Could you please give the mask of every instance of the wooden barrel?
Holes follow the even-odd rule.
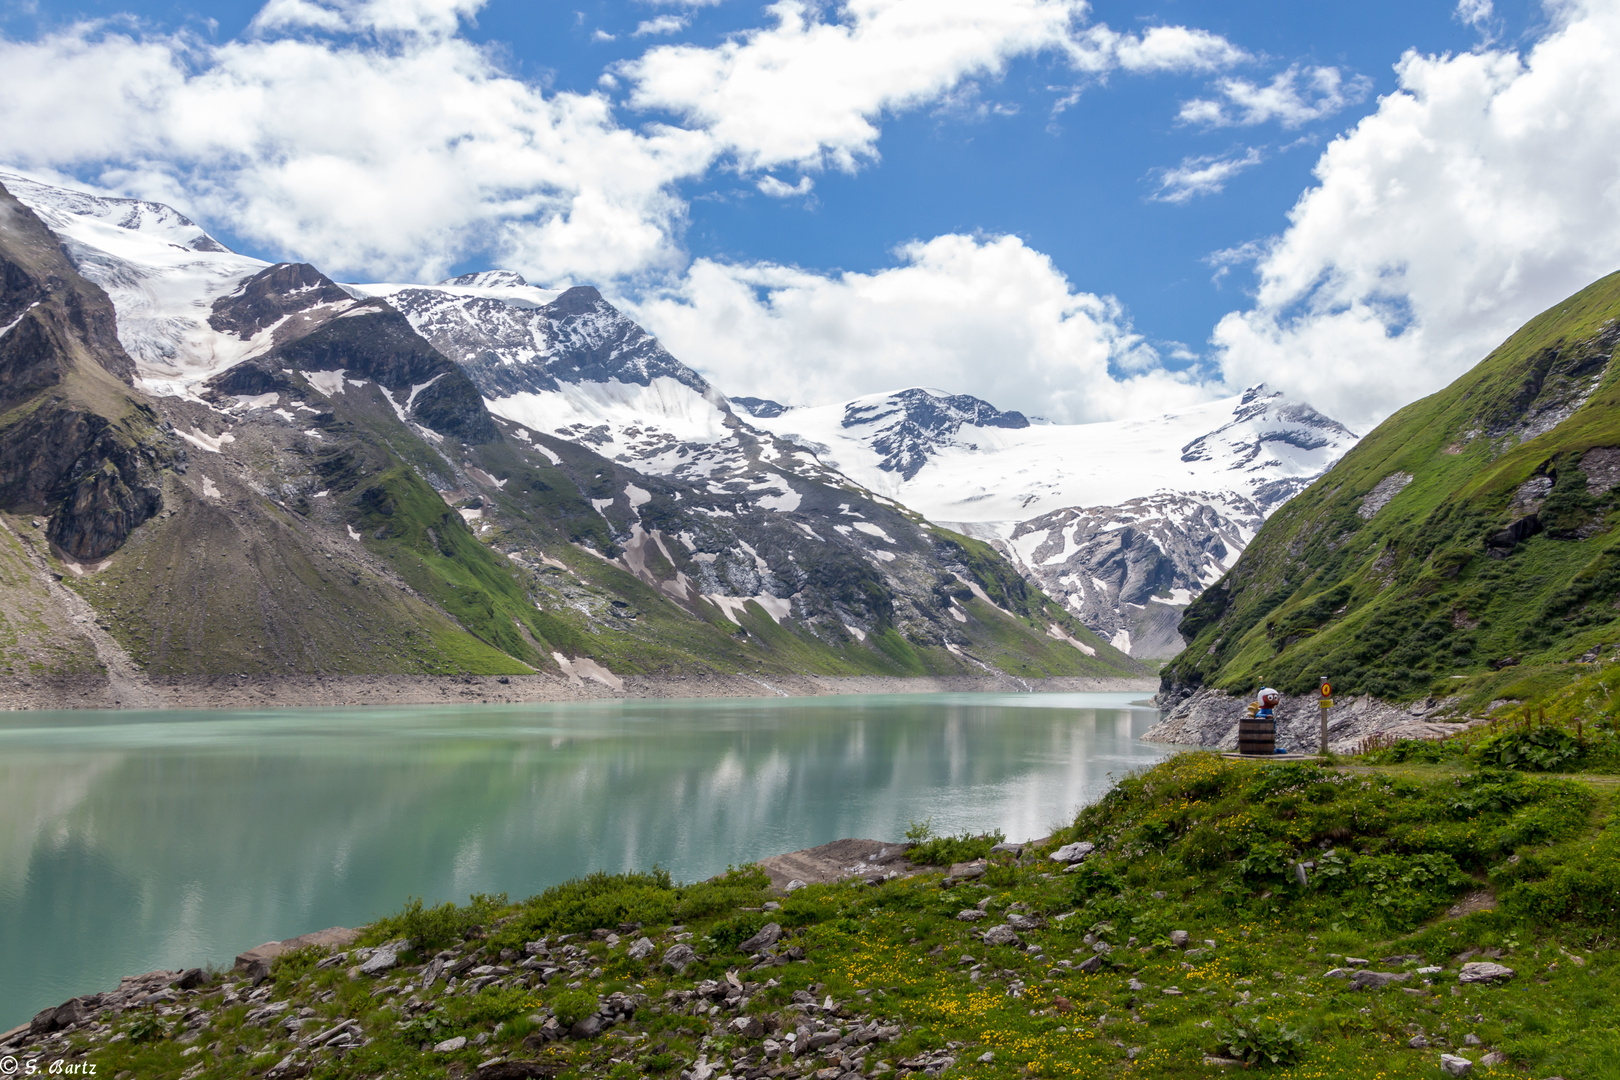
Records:
[[[1273,756],[1275,750],[1275,726],[1274,719],[1269,717],[1243,717],[1240,722],[1238,737],[1238,753],[1245,755]]]

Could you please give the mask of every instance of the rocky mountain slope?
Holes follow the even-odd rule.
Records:
[[[774,402],[738,399],[753,424],[812,452],[816,460],[938,522],[991,542],[1037,585],[1122,650],[1146,657],[1174,656],[1183,645],[1175,630],[1181,608],[1229,568],[1268,514],[1305,486],[1355,443],[1354,433],[1305,405],[1258,385],[1238,397],[1144,420],[1084,425],[1039,424],[970,397],[916,388],[825,407],[788,409]]]
[[[165,207],[89,197],[20,181],[0,241],[7,290],[0,311],[0,445],[8,447],[2,497],[21,590],[41,613],[30,644],[6,651],[12,680],[77,676],[93,680],[123,663],[149,680],[284,673],[551,673],[615,684],[625,673],[682,672],[1078,675],[1132,674],[1138,669],[1026,583],[987,546],[929,524],[822,467],[783,468],[788,453],[770,436],[746,430],[715,393],[588,289],[531,298],[529,313],[544,317],[548,354],[448,356],[413,325],[432,323],[432,307],[381,291],[337,286],[313,267],[244,260]],[[610,428],[619,443],[517,422],[485,406],[486,402],[571,389],[584,401],[629,387],[667,396],[677,386],[720,418],[709,468],[678,451],[636,456],[647,425]],[[86,605],[102,641],[76,632],[63,593]],[[442,287],[466,293],[528,288],[485,276]],[[40,424],[73,425],[87,432],[79,443],[40,437]]]
[[[1588,672],[1587,662],[1609,656],[1620,639],[1620,550],[1615,529],[1620,506],[1620,367],[1613,360],[1620,333],[1620,274],[1608,276],[1533,319],[1453,385],[1398,412],[1364,439],[1322,478],[1271,516],[1227,576],[1190,605],[1181,628],[1191,645],[1164,673],[1163,696],[1181,704],[1169,734],[1195,743],[1209,737],[1191,717],[1210,716],[1229,726],[1234,708],[1225,693],[1247,693],[1267,682],[1292,695],[1310,693],[1326,675],[1341,696],[1416,703],[1410,711],[1427,715],[1476,712],[1499,702],[1538,696]]]

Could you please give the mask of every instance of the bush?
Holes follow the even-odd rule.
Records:
[[[762,914],[745,912],[717,923],[709,930],[708,935],[720,951],[732,951],[742,942],[753,936],[766,924],[767,920]]]
[[[919,865],[946,866],[988,857],[991,847],[1006,840],[1002,831],[975,835],[965,833],[954,836],[933,836],[929,820],[921,823],[913,823],[905,835],[912,843],[906,854],[907,860]]]
[[[406,937],[418,951],[429,952],[444,948],[467,937],[474,928],[488,924],[508,905],[505,893],[497,895],[473,894],[464,908],[448,901],[429,909],[420,897],[412,897],[398,914],[376,921],[367,937],[377,942]]]
[[[595,994],[583,989],[577,990],[566,990],[556,996],[551,1003],[551,1008],[559,1024],[567,1028],[595,1013],[600,1006]]]

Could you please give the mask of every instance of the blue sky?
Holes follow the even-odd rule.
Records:
[[[1523,318],[1620,262],[1613,226],[1591,229],[1614,209],[1600,178],[1613,159],[1573,150],[1564,164],[1592,182],[1535,191],[1526,160],[1549,146],[1498,115],[1514,97],[1567,93],[1577,124],[1612,142],[1610,105],[1577,95],[1569,56],[1599,72],[1611,61],[1614,3],[1496,1],[1337,4],[1007,0],[993,19],[968,4],[887,0],[795,5],[443,0],[272,0],[268,3],[11,3],[0,3],[0,107],[0,161],[46,176],[173,202],[239,249],[267,258],[307,258],[340,277],[419,279],[507,264],[546,284],[596,282],[726,390],[810,402],[929,381],[1062,420],[1104,419],[1209,396],[1264,377],[1364,425],[1459,372]],[[1436,179],[1458,167],[1484,180],[1482,207]],[[1551,201],[1556,212],[1484,242],[1516,210]],[[1465,270],[1479,282],[1469,296],[1444,283]]]

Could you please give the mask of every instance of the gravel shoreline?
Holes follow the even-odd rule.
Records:
[[[1067,677],[1027,680],[1012,678],[956,676],[935,678],[711,675],[693,676],[615,676],[600,670],[582,675],[465,676],[357,675],[335,676],[219,676],[112,687],[104,680],[0,679],[0,710],[104,709],[253,709],[283,707],[339,707],[485,703],[506,704],[645,699],[809,697],[826,695],[1015,692],[1157,692],[1158,679]]]

